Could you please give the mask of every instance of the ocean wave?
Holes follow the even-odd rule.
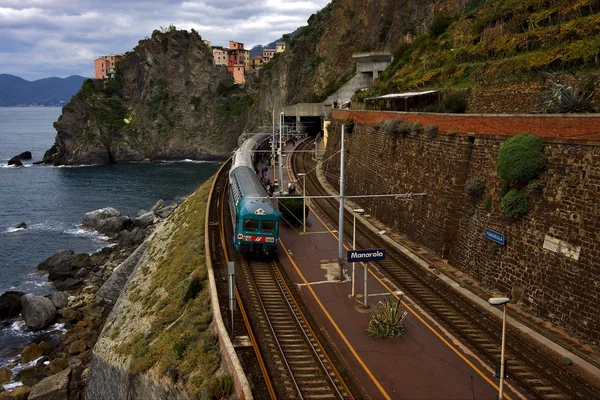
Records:
[[[5,230],[5,233],[14,233],[24,231],[26,230],[26,228],[22,228],[10,227]]]
[[[80,227],[75,227],[75,228],[64,230],[64,233],[71,235],[78,236],[84,236],[92,238],[97,240],[106,241],[110,240],[110,238],[96,231],[83,229]]]
[[[20,386],[23,386],[23,383],[21,382],[16,381],[5,385],[3,385],[4,390],[8,391]]]
[[[4,164],[0,164],[0,168],[13,168],[15,169],[23,167],[27,168],[32,166],[32,164],[23,164],[20,166]]]

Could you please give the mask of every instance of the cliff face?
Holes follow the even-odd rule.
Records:
[[[81,164],[164,159],[205,159],[225,157],[235,146],[236,140],[245,124],[247,112],[252,99],[248,93],[234,84],[225,67],[213,65],[211,53],[197,33],[173,30],[167,32],[154,31],[152,37],[141,41],[133,51],[126,54],[118,65],[116,78],[112,80],[86,80],[81,89],[63,109],[63,113],[55,125],[57,133],[55,144],[44,157],[44,162],[56,164]]]
[[[409,41],[426,30],[436,16],[442,14],[453,14],[463,10],[467,0],[424,0],[420,1],[404,0],[333,0],[330,4],[308,19],[308,25],[302,28],[296,37],[288,39],[289,45],[285,53],[279,54],[271,63],[264,66],[260,74],[261,78],[259,92],[256,96],[249,128],[255,126],[270,125],[271,109],[301,102],[320,102],[340,87],[354,75],[353,53],[376,51],[391,51],[397,48],[400,43]]]

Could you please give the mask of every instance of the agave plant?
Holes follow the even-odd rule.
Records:
[[[406,330],[403,324],[403,320],[407,315],[407,311],[403,311],[399,310],[402,297],[400,297],[397,302],[392,302],[388,299],[385,301],[380,301],[376,309],[371,314],[371,320],[366,330],[369,335],[379,338],[393,338],[402,336]]]
[[[571,87],[567,86],[551,81],[555,85],[546,103],[547,108],[552,112],[563,113],[580,113],[589,111],[590,107],[590,100],[593,94],[594,93],[587,94]]]

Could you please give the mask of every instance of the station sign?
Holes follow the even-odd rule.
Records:
[[[488,228],[486,228],[484,232],[484,238],[495,242],[501,245],[505,245],[505,238],[504,234],[500,233]]]
[[[347,262],[361,262],[378,261],[385,260],[385,249],[368,249],[366,250],[349,250],[347,253]]]

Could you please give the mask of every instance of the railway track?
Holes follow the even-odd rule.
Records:
[[[210,250],[214,270],[227,271],[227,262],[233,259],[236,263],[236,290],[239,311],[245,324],[244,331],[250,337],[265,384],[266,390],[271,398],[300,399],[354,399],[352,392],[357,390],[348,387],[335,365],[340,364],[328,354],[321,342],[320,335],[311,326],[309,318],[305,316],[292,288],[288,284],[278,260],[259,260],[249,259],[237,253],[225,238],[233,236],[229,211],[226,205],[227,181],[228,168],[224,167],[216,178],[215,191],[221,196],[214,196],[209,213],[209,230]],[[227,305],[227,289],[224,294],[219,292],[220,301]]]
[[[263,333],[261,348],[266,360],[270,360],[271,374],[278,376],[277,382],[279,398],[300,399],[352,399],[348,389],[311,328],[287,285],[277,261],[249,260],[243,256],[239,258],[243,277],[238,283],[243,282],[250,295],[250,304],[247,308],[254,317],[255,330]]]
[[[379,268],[393,283],[410,296],[413,301],[426,310],[452,332],[466,342],[493,365],[500,357],[501,327],[496,320],[486,317],[487,313],[459,296],[438,279],[430,274],[424,274],[420,267],[416,265],[379,237],[357,222],[356,229],[356,242],[358,248],[385,248],[387,259],[378,263]],[[506,352],[510,381],[520,387],[529,398],[554,400],[569,399],[595,399],[600,397],[594,390],[542,355],[539,350],[528,346],[523,339],[516,336],[509,329],[507,333]],[[337,221],[339,209],[339,201],[332,199],[313,199],[313,207],[317,207],[330,221]],[[294,173],[306,173],[314,168],[315,164],[310,152],[302,152],[292,158]],[[309,173],[306,177],[307,195],[326,195],[319,182],[315,173]],[[352,214],[345,212],[345,232],[350,238],[352,226]]]

